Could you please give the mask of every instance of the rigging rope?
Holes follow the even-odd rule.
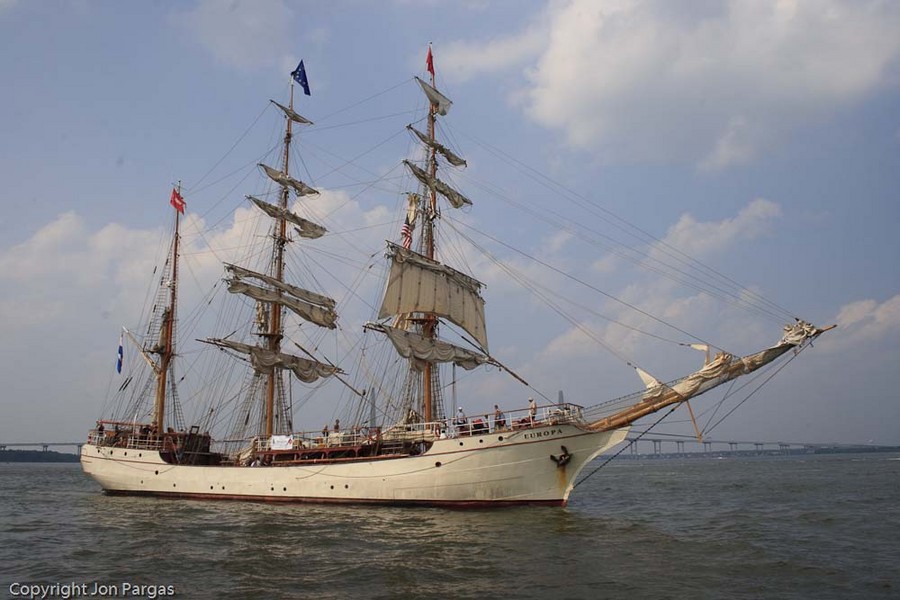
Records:
[[[663,420],[678,408],[680,404],[675,404],[671,409],[664,414],[648,428],[614,454],[608,457],[604,462],[591,472],[573,485],[573,490],[604,467],[648,433]]]

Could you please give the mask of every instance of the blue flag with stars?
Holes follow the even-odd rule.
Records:
[[[310,96],[311,94],[305,69],[303,61],[301,60],[298,66],[291,74],[293,78],[303,89],[305,95]]]
[[[117,373],[121,373],[123,362],[123,338],[120,334],[119,346],[118,346],[116,366]]]

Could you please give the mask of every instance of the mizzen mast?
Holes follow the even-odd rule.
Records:
[[[159,362],[155,370],[157,382],[153,416],[153,423],[159,432],[164,431],[164,423],[166,404],[166,391],[168,380],[168,374],[175,352],[175,336],[179,247],[180,243],[180,216],[184,211],[185,204],[181,194],[181,181],[172,191],[170,203],[175,210],[175,223],[172,252],[170,258],[172,262],[170,279],[163,284],[168,288],[168,304],[163,313],[158,344],[154,350],[160,355]]]

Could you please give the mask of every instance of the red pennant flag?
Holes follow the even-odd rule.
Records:
[[[179,213],[184,214],[186,204],[182,197],[177,189],[173,188],[170,200],[170,203]]]
[[[426,66],[427,70],[433,77],[435,74],[433,63],[433,59],[432,52],[430,44],[428,50],[426,61]]]

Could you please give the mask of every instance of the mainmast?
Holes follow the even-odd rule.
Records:
[[[163,316],[158,347],[160,361],[156,372],[157,380],[153,422],[158,432],[164,432],[165,402],[168,372],[174,355],[177,296],[178,261],[180,237],[179,229],[180,221],[180,215],[183,211],[184,205],[181,195],[181,183],[180,180],[172,193],[171,203],[175,210],[175,223],[172,253],[171,257],[172,263],[171,279],[165,284],[169,287],[169,300]]]
[[[274,278],[281,283],[284,279],[284,250],[286,242],[286,232],[287,222],[283,213],[277,216],[273,245]],[[278,391],[278,383],[281,379],[281,371],[274,369],[268,374],[265,401],[265,435],[268,439],[274,432],[275,397]],[[281,348],[281,319],[282,315],[281,304],[273,301],[270,305],[269,331],[267,335],[269,351],[277,355]],[[285,177],[289,178],[290,145],[292,136],[292,118],[286,118],[286,128],[284,140],[283,159],[283,167],[282,171]],[[289,189],[287,185],[282,185],[279,203],[279,208],[285,213],[288,209]],[[294,88],[292,80],[290,88],[289,110],[293,111],[293,100]],[[280,297],[282,292],[276,288],[276,294]]]

